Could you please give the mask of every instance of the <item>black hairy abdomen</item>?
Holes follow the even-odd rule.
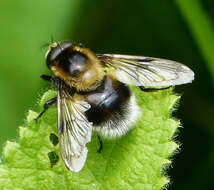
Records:
[[[87,101],[91,106],[91,108],[85,113],[88,120],[88,121],[93,122],[94,125],[100,125],[105,122],[112,118],[120,120],[124,115],[127,110],[125,110],[126,105],[131,95],[130,89],[124,84],[118,81],[113,79],[110,77],[106,77],[103,82],[101,86],[100,86],[93,92],[91,92],[86,95],[85,96]]]

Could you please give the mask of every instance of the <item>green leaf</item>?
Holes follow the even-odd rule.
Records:
[[[179,122],[171,118],[172,107],[179,98],[178,96],[172,94],[172,90],[166,90],[150,93],[142,92],[133,87],[133,90],[137,97],[138,103],[142,110],[143,116],[139,120],[134,128],[128,135],[116,140],[104,140],[103,149],[101,153],[97,152],[99,145],[98,137],[94,135],[91,142],[87,144],[89,151],[87,160],[83,169],[78,174],[67,170],[60,156],[59,147],[52,141],[53,134],[57,134],[57,116],[56,107],[49,108],[48,110],[37,123],[33,120],[39,114],[30,110],[27,119],[27,126],[19,128],[19,140],[16,142],[7,141],[5,145],[3,153],[4,157],[0,169],[0,190],[7,190],[72,190],[70,189],[79,190],[107,190],[114,189],[118,190],[131,189],[158,190],[164,187],[170,180],[163,175],[165,166],[170,163],[169,156],[179,147],[172,139],[179,125]],[[55,91],[50,90],[43,95],[40,103],[41,109],[45,101],[57,95]]]

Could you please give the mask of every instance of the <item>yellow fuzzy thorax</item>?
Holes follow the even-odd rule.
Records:
[[[59,63],[57,61],[54,65],[53,63],[50,69],[54,74],[54,75],[58,77],[65,82],[68,86],[76,88],[77,91],[89,91],[93,90],[99,85],[103,78],[105,74],[104,73],[104,68],[102,64],[98,58],[89,50],[84,48],[80,48],[79,46],[74,46],[72,50],[77,51],[87,56],[88,60],[87,61],[87,70],[82,73],[77,77],[75,77],[75,78],[70,75],[61,68]]]

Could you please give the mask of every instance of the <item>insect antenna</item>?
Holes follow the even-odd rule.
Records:
[[[52,45],[55,41],[53,35],[51,35],[50,40],[50,41]]]
[[[46,48],[50,46],[50,42],[45,42],[44,44],[40,46],[40,49],[42,49]]]

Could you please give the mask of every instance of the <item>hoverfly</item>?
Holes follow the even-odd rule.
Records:
[[[41,116],[50,105],[57,103],[58,111],[58,134],[60,150],[62,158],[65,164],[69,170],[76,172],[80,171],[83,167],[86,160],[88,150],[86,144],[91,141],[92,130],[97,132],[102,136],[108,138],[115,138],[126,134],[141,115],[140,110],[136,102],[135,97],[130,90],[128,84],[139,86],[144,91],[153,91],[167,88],[172,86],[189,83],[194,79],[194,75],[193,71],[183,64],[169,60],[149,57],[112,54],[95,54],[91,51],[79,45],[75,45],[68,41],[64,41],[59,43],[54,43],[50,45],[46,55],[46,63],[49,69],[53,72],[54,76],[40,75],[43,79],[49,81],[57,87],[58,93],[57,97],[50,100],[44,105],[44,111],[40,113],[37,119]]]

